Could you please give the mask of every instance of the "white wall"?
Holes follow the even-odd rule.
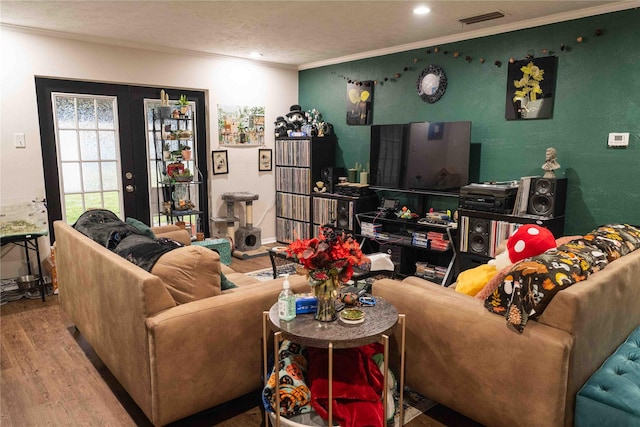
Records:
[[[277,116],[284,115],[298,99],[298,70],[270,66],[250,61],[210,56],[185,55],[111,46],[65,39],[0,27],[1,74],[0,109],[0,206],[28,201],[36,197],[45,197],[35,87],[35,76],[152,86],[184,88],[207,91],[207,151],[226,148],[218,146],[217,105],[264,105],[266,112],[266,148],[274,148],[274,122]],[[232,191],[249,191],[259,194],[261,198],[253,203],[254,225],[262,228],[262,241],[275,241],[275,215],[273,207],[275,194],[274,172],[257,172],[258,147],[228,147],[229,174],[213,176],[210,171],[210,212],[212,216],[226,216],[226,207],[220,197],[222,193]],[[19,256],[5,253],[5,247],[2,255],[2,278],[15,276],[19,262],[9,260]],[[13,133],[24,133],[26,137],[26,149],[14,148]],[[49,254],[47,239],[40,239],[42,257]],[[245,218],[242,210],[239,217]]]

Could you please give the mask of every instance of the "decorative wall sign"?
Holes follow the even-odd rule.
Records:
[[[509,63],[507,83],[505,117],[508,120],[537,119],[552,118],[558,58],[554,56],[538,58],[530,58]]]
[[[373,89],[374,85],[373,81],[360,81],[362,82],[347,83],[346,122],[349,125],[368,125],[372,124],[373,117],[372,113],[373,103]]]
[[[226,150],[216,150],[218,151],[212,151],[213,175],[217,175],[224,174],[229,174],[228,161],[228,156]]]
[[[425,102],[434,103],[438,101],[445,93],[447,86],[447,79],[443,69],[435,65],[429,65],[419,76],[417,82],[417,90],[418,94]]]
[[[258,158],[259,156],[259,171],[271,171],[272,169],[272,150],[270,149],[259,149]]]
[[[261,106],[253,106],[255,107],[243,106],[218,105],[219,144],[229,146],[249,146],[264,145],[265,111],[265,107]]]

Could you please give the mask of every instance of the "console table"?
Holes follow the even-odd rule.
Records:
[[[331,322],[320,322],[314,319],[314,314],[300,314],[290,321],[280,321],[278,314],[278,303],[274,304],[269,311],[263,311],[263,372],[266,383],[269,377],[267,370],[267,347],[269,324],[274,333],[274,366],[279,366],[279,359],[280,343],[285,339],[309,347],[328,348],[328,398],[329,402],[328,415],[328,425],[332,426],[333,374],[333,348],[340,349],[357,347],[381,341],[384,346],[384,373],[383,398],[384,419],[387,420],[387,413],[389,354],[389,335],[395,332],[396,326],[400,326],[400,356],[399,391],[400,425],[403,425],[403,399],[405,352],[405,314],[399,314],[394,306],[380,297],[376,297],[376,305],[362,308],[365,313],[365,321],[357,325],[348,325],[339,320]],[[275,413],[276,427],[280,427],[279,377],[276,382],[276,408]]]

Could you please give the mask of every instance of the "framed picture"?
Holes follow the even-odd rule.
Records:
[[[219,143],[224,146],[249,146],[264,145],[265,115],[265,106],[256,106],[218,105],[218,113]]]
[[[272,169],[272,150],[270,149],[259,149],[259,171],[271,171]]]
[[[226,150],[220,150],[216,151],[212,151],[212,155],[213,173],[214,175],[227,174],[229,173],[228,164],[228,158]]]
[[[558,56],[549,56],[548,57],[534,58],[517,61],[509,64],[508,69],[505,115],[506,120],[547,119],[552,119],[555,94],[555,88],[557,73]]]
[[[373,81],[361,81],[363,82],[351,83],[347,83],[346,118],[347,125],[371,125],[373,118]]]

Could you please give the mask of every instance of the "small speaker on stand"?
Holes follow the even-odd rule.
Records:
[[[481,218],[470,217],[469,219],[468,238],[468,252],[475,254],[486,256],[489,256],[490,228],[490,220]]]
[[[338,199],[337,202],[337,207],[336,226],[339,228],[349,230],[353,230],[353,213],[352,202],[347,200],[342,200]]]
[[[346,172],[344,168],[340,167],[326,167],[321,170],[321,179],[325,184],[328,193],[334,193],[335,186],[338,182],[338,176],[346,176]]]
[[[564,215],[565,211],[565,205],[567,189],[567,178],[532,178],[527,207],[527,213],[544,217],[551,218]]]

